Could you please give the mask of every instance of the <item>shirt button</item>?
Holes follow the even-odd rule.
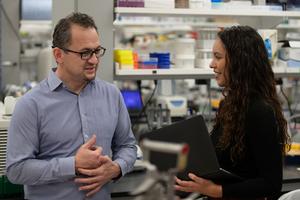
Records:
[[[87,141],[88,141],[89,137],[87,134],[84,134],[84,140]]]

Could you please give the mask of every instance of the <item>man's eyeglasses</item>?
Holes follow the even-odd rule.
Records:
[[[101,47],[95,48],[97,49],[92,49],[80,52],[75,51],[65,48],[61,47],[57,47],[67,52],[76,53],[76,54],[80,54],[82,60],[89,60],[93,55],[94,53],[97,58],[101,57],[105,54],[106,48],[99,46]]]

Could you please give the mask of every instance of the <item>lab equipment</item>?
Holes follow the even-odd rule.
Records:
[[[187,113],[187,98],[182,96],[160,96],[158,97],[157,98],[157,105],[161,105],[159,106],[163,109],[169,109],[170,111],[170,116],[173,117],[181,117],[186,115]]]

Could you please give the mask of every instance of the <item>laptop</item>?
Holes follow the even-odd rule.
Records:
[[[140,90],[134,90],[125,89],[121,90],[121,92],[122,95],[126,106],[129,114],[131,118],[141,117],[138,115],[140,115],[143,108],[143,103],[141,94]]]
[[[151,140],[155,140],[159,141],[177,143],[186,143],[189,145],[190,149],[188,157],[186,169],[183,171],[177,174],[178,177],[185,180],[189,180],[188,173],[191,172],[199,176],[204,178],[209,179],[217,183],[234,182],[242,180],[242,178],[220,167],[215,151],[215,149],[213,145],[204,120],[202,116],[200,115],[181,121],[180,121],[165,127],[153,131],[140,136],[142,140],[146,138]],[[150,162],[155,165],[161,171],[166,171],[172,167],[176,166],[176,155],[172,156],[159,152],[151,152],[150,157]]]

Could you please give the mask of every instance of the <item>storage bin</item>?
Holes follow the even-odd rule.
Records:
[[[196,55],[195,64],[195,68],[209,68],[209,65],[212,59],[212,50],[210,49],[196,49]]]
[[[174,0],[144,0],[144,4],[145,8],[160,8],[169,9],[167,8],[173,9],[175,8],[175,4]]]
[[[196,42],[196,48],[201,49],[212,49],[214,42],[217,37],[217,32],[220,30],[217,28],[202,28],[197,30],[198,34],[198,38]]]
[[[189,8],[189,0],[175,0],[175,8]]]
[[[195,39],[191,38],[179,38],[174,41],[175,52],[173,53],[178,54],[183,54],[187,55],[194,54],[195,50]]]
[[[174,68],[194,68],[195,62],[195,55],[175,55],[174,63],[174,65],[175,63]]]
[[[206,8],[209,9],[211,8],[211,0],[189,0],[189,8],[192,9]]]
[[[169,69],[170,67],[170,53],[159,53],[153,52],[155,53],[150,53],[150,58],[156,58],[158,60],[157,67],[160,69]]]
[[[212,53],[212,49],[196,49],[196,58],[203,59],[212,59],[213,55]]]
[[[211,62],[211,59],[206,59],[196,58],[195,61],[195,68],[199,68],[208,69],[211,67],[209,67]]]

